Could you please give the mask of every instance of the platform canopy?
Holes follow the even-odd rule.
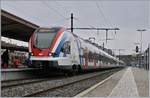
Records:
[[[22,46],[20,46],[13,44],[2,41],[1,42],[1,49],[6,49],[19,51],[23,51],[28,52],[28,47]]]
[[[28,42],[29,39],[34,30],[39,27],[39,26],[35,24],[21,18],[6,11],[2,10],[1,11],[1,36],[4,36],[5,37],[14,39],[23,41]]]

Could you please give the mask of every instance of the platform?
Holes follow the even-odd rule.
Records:
[[[1,69],[1,72],[10,72],[23,71],[34,70],[38,70],[40,68],[4,68],[6,69]]]
[[[34,74],[31,73],[37,73],[39,69],[40,68],[4,68],[6,69],[1,69],[1,81],[13,80],[18,79],[22,79],[27,78],[34,77]]]
[[[147,71],[143,69],[129,67],[116,73],[106,79],[86,90],[75,96],[78,97],[148,97],[149,95],[149,71]]]

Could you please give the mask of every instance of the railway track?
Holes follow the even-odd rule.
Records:
[[[99,79],[102,80],[106,78],[117,71],[122,70],[119,68],[117,69],[106,70],[101,72],[97,72],[85,74],[75,76],[71,77],[60,77],[56,79],[57,78],[49,79],[39,79],[23,83],[13,85],[7,86],[9,85],[5,86],[3,84],[2,88],[1,95],[6,97],[10,97],[16,96],[14,97],[21,96],[27,97],[40,96],[58,96],[75,96],[73,95],[78,93],[80,92],[73,93],[69,95],[64,93],[66,95],[58,94],[61,93],[56,91],[60,91],[62,92],[67,90],[60,90],[66,88],[71,88],[70,86],[83,83],[83,86],[85,83],[88,84],[92,82],[90,81],[95,81],[89,86],[84,87],[80,90],[84,90],[98,82],[99,82]],[[53,92],[57,92],[57,94],[50,94]],[[89,83],[87,83],[85,82],[89,81]],[[78,91],[80,91],[79,89]]]
[[[50,80],[48,78],[44,78],[40,79],[36,78],[38,79],[19,79],[21,80],[17,79],[19,80],[6,81],[2,81],[1,84],[1,89],[10,88],[11,87],[23,85],[28,84],[40,82]]]
[[[39,75],[37,74],[34,75],[36,77],[29,77],[31,76],[27,77],[18,79],[2,80],[1,83],[1,89],[3,89],[17,86],[31,84],[32,83],[36,83],[44,81],[52,80],[53,79],[57,79],[58,78],[59,79],[64,77],[64,74],[63,73],[49,72],[50,73],[47,72],[43,73],[43,72],[39,70]],[[33,75],[32,73],[30,74]],[[45,75],[46,74],[48,75]]]
[[[17,86],[26,85],[34,83],[36,83],[44,81],[49,81],[55,79],[59,79],[64,78],[63,74],[53,74],[55,75],[51,75],[51,77],[47,76],[32,78],[27,78],[21,79],[11,80],[1,81],[1,89],[9,88]]]
[[[57,86],[52,88],[47,88],[49,89],[39,91],[28,95],[23,96],[26,97],[34,97],[32,96],[36,97],[40,96],[44,96],[47,95],[43,93],[46,93],[48,94],[50,92],[55,92],[59,91],[59,90],[64,88],[67,87],[67,88],[71,87],[76,84],[80,82],[83,82],[91,79],[91,80],[95,79],[95,78],[103,75],[106,74],[109,76],[110,75],[117,71],[120,71],[118,69],[116,70],[112,69],[114,70],[110,70],[102,72],[100,75],[96,75],[91,77],[86,78],[77,80],[70,82],[66,83],[62,85]],[[62,96],[65,97],[69,97],[67,96]],[[56,94],[59,95],[61,94]],[[51,97],[53,96],[48,96]],[[62,89],[61,91],[63,91]]]

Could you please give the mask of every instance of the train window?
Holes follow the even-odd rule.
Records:
[[[106,58],[107,57],[103,56],[103,60],[105,63],[106,65]]]
[[[98,60],[96,58],[96,63],[98,63]]]
[[[99,58],[98,59],[99,55],[97,53],[96,55],[96,61],[98,64]]]
[[[104,61],[104,57],[102,56],[101,56],[101,61],[105,62]]]
[[[93,62],[92,53],[90,50],[88,54],[89,62]]]
[[[98,54],[98,60],[101,61],[101,56],[102,55]]]
[[[44,28],[39,29],[37,32],[36,30],[34,41],[34,46],[40,48],[49,48],[55,36],[59,29],[60,28],[52,28],[48,29]]]

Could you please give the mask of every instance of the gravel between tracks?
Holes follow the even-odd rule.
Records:
[[[43,81],[39,83],[29,84],[28,85],[16,86],[12,88],[10,88],[2,89],[1,94],[1,96],[6,97],[10,97],[10,96],[12,97],[25,96],[30,94],[33,93],[41,91],[46,90],[49,88],[51,88],[65,84],[76,80],[76,81],[79,80],[86,78],[91,77],[98,75],[100,75],[103,73],[101,72],[93,72],[95,73],[91,73],[77,76],[69,77],[61,79],[57,79],[48,81]],[[69,92],[67,93],[74,91],[81,91],[89,87],[86,84],[90,85],[89,84],[91,85],[89,86],[93,85],[101,80],[99,76],[99,79],[95,79],[91,81],[93,82],[82,83],[84,84],[82,86],[81,83],[77,86],[78,85],[73,85],[76,87],[72,87],[68,86],[68,89],[64,90],[59,89],[58,91],[64,93],[63,95],[59,93],[59,94],[57,93],[55,94],[56,91],[52,92],[54,91],[50,92],[53,94],[48,93],[48,95],[47,94],[45,95],[44,93],[44,96],[63,96],[67,95],[68,96],[73,96],[72,93],[68,94],[65,94],[65,92]],[[75,94],[78,93],[80,92],[75,92],[77,93],[74,92]],[[78,90],[73,90],[73,89],[77,89]]]
[[[24,85],[32,83],[40,82],[45,81],[50,81],[51,80],[64,78],[64,75],[62,74],[54,74],[54,73],[50,76],[46,76],[33,78],[21,79],[13,80],[5,81],[1,81],[1,89],[4,89],[8,87],[10,88],[15,86]]]
[[[15,80],[11,81],[3,82],[5,81],[1,82],[1,87],[2,89],[8,87],[12,87],[13,86],[27,84],[28,83],[39,82],[44,81],[49,79],[47,78],[42,78],[40,79],[29,79],[23,80],[19,80],[13,81]]]
[[[76,95],[86,89],[99,82],[103,80],[114,73],[115,72],[110,72],[112,73],[103,74],[100,76],[94,77],[91,79],[92,78],[83,81],[72,84],[55,90],[46,91],[46,92],[35,95],[34,97],[72,97]]]

